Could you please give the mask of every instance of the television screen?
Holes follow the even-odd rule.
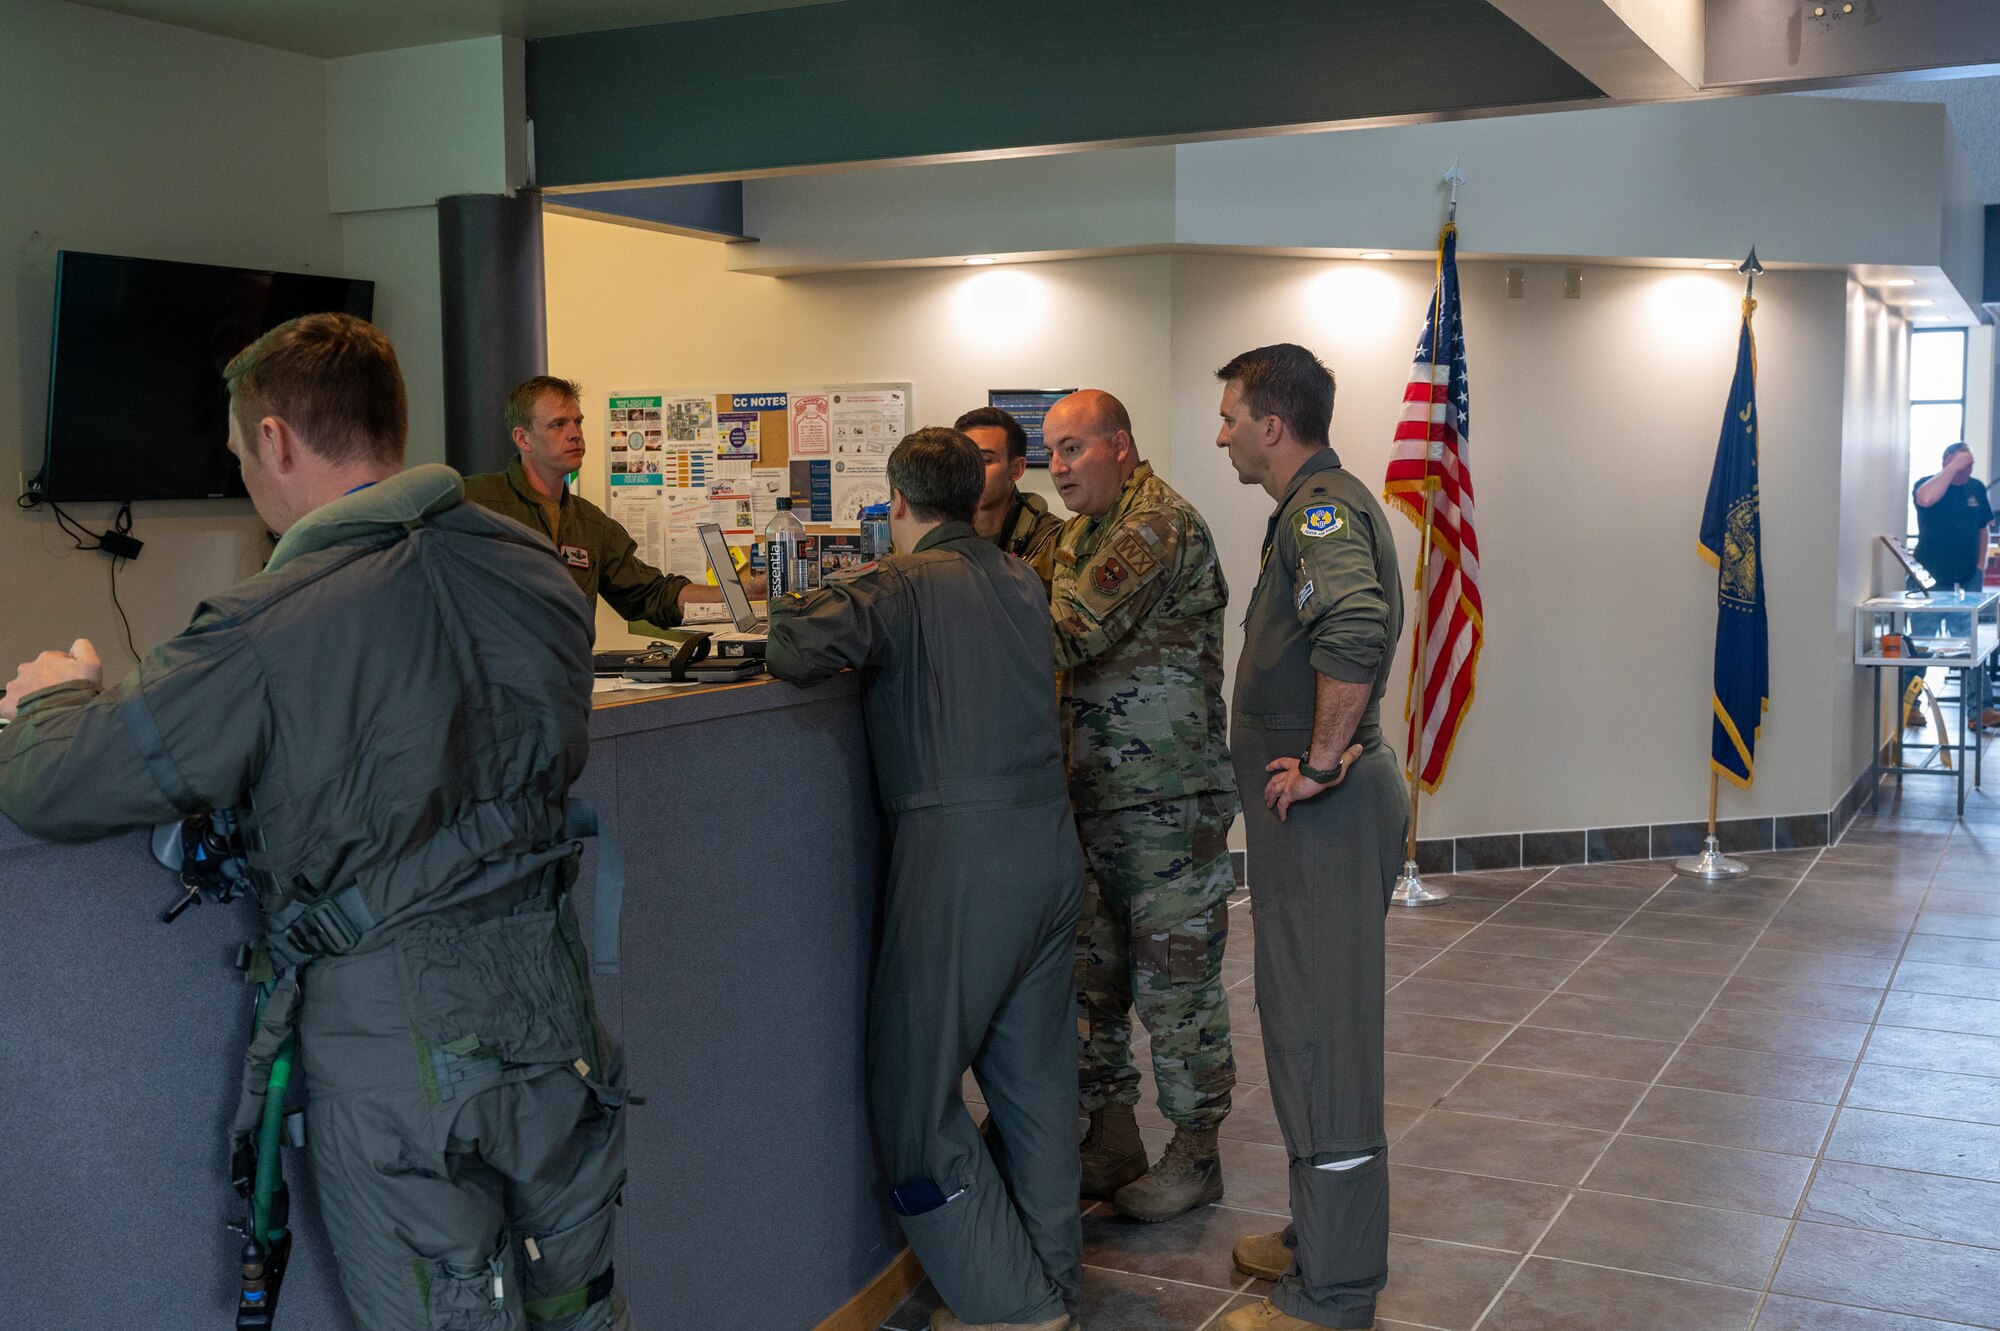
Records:
[[[56,308],[42,494],[55,502],[146,500],[244,496],[238,465],[227,449],[228,401],[221,373],[229,361],[260,334],[300,314],[344,311],[367,319],[372,311],[373,282],[65,251],[58,255]]]

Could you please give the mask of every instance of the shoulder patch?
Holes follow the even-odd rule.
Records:
[[[1302,536],[1320,538],[1345,534],[1347,527],[1346,516],[1337,504],[1321,504],[1308,507],[1301,512],[1298,531]]]

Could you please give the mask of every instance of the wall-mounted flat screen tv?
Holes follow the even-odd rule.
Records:
[[[221,372],[230,360],[260,334],[298,315],[335,311],[370,318],[374,288],[371,281],[62,251],[59,255],[49,405],[41,493],[57,502],[243,497],[239,466],[227,449],[228,403]]]

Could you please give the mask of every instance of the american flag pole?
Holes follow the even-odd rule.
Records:
[[[1410,692],[1413,723],[1410,731],[1415,752],[1405,756],[1411,796],[1405,864],[1392,892],[1391,903],[1411,908],[1444,903],[1451,899],[1448,890],[1427,886],[1421,879],[1416,859],[1423,755],[1425,681],[1423,671],[1429,596],[1430,553],[1437,487],[1427,475],[1416,584],[1420,600],[1414,635]],[[1443,178],[1450,188],[1447,224],[1439,239],[1438,278],[1434,292],[1431,380],[1433,390],[1430,411],[1432,424],[1441,423],[1447,405],[1437,400],[1436,388],[1441,382],[1449,387],[1451,362],[1439,353],[1444,338],[1444,287],[1442,275],[1445,236],[1455,230],[1458,186],[1466,180],[1456,160]],[[1434,440],[1426,443],[1428,462],[1438,462],[1440,446]]]

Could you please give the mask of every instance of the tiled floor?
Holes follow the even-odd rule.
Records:
[[[1391,916],[1388,935],[1387,1110],[1393,1152],[1391,1279],[1380,1304],[1384,1331],[1921,1331],[2000,1327],[2000,776],[1954,822],[1947,782],[1916,780],[1827,849],[1750,856],[1752,877],[1708,886],[1649,862],[1447,877],[1454,901]],[[1262,1291],[1229,1265],[1235,1237],[1283,1225],[1286,1161],[1266,1090],[1255,1009],[1250,904],[1237,903],[1230,943],[1240,1089],[1224,1130],[1225,1201],[1159,1227],[1124,1221],[1100,1206],[1084,1212],[1086,1280],[1079,1322],[1088,1331],[1198,1331]],[[883,1327],[924,1329],[936,1295],[925,1285]],[[1150,1103],[1141,1116],[1155,1154],[1168,1135]]]

